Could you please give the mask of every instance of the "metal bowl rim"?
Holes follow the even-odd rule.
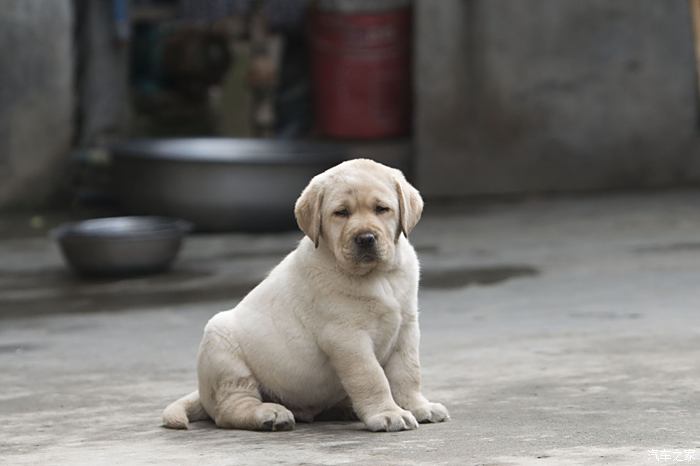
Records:
[[[348,159],[347,149],[342,145],[330,142],[305,141],[269,140],[268,139],[199,137],[200,138],[189,138],[134,139],[115,144],[110,147],[111,154],[117,158],[127,158],[198,163],[230,163],[249,166],[316,166],[329,167]],[[208,151],[203,145],[211,145]]]
[[[59,241],[74,239],[89,240],[141,241],[146,240],[173,238],[180,238],[192,230],[193,224],[183,219],[160,216],[123,216],[119,217],[111,217],[97,218],[65,223],[53,228],[50,232],[50,236]],[[131,221],[137,223],[144,222],[138,228],[118,229],[110,230],[109,228],[84,230],[85,225],[106,224],[119,221]]]

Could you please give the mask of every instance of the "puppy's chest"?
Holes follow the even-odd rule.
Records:
[[[360,324],[371,337],[378,357],[382,359],[384,354],[390,352],[395,342],[402,323],[407,316],[415,311],[411,307],[410,291],[396,286],[389,282],[378,283],[378,287],[365,297],[364,309],[360,310],[361,315]]]

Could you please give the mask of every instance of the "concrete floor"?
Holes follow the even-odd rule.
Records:
[[[670,464],[663,454],[658,461],[649,450],[677,452],[700,463],[700,191],[676,191],[482,205],[427,206],[426,216],[412,237],[424,265],[424,285],[421,292],[422,358],[426,395],[449,406],[453,420],[440,425],[423,425],[416,431],[376,435],[365,431],[359,423],[301,423],[293,432],[265,433],[217,430],[209,423],[195,423],[191,431],[170,431],[159,426],[162,407],[195,387],[195,354],[202,326],[211,315],[230,306],[295,244],[298,234],[197,236],[190,239],[173,273],[164,276],[111,282],[81,282],[64,272],[58,253],[44,237],[27,234],[16,220],[0,220],[0,458],[2,464],[308,464],[534,464],[539,465],[596,464]]]

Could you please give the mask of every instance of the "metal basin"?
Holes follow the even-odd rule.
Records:
[[[94,219],[64,224],[52,230],[51,235],[58,243],[65,259],[74,271],[83,276],[123,276],[155,273],[167,270],[172,264],[181,246],[183,238],[191,228],[191,224],[181,220],[158,217],[113,217],[109,218]]]
[[[304,187],[313,176],[349,157],[347,148],[340,145],[312,142],[269,140],[213,138],[135,140],[112,147],[117,191],[122,204],[130,213],[163,215],[182,218],[192,222],[198,230],[215,231],[274,231],[294,228],[293,207],[296,199]]]

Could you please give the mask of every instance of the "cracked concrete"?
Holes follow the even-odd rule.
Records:
[[[440,425],[423,425],[413,432],[371,434],[358,423],[328,422],[298,425],[293,432],[265,433],[217,430],[209,423],[195,423],[189,432],[160,429],[159,414],[164,405],[195,387],[195,353],[203,325],[211,315],[232,305],[286,253],[300,236],[294,232],[277,235],[211,235],[190,237],[172,274],[119,281],[82,282],[65,273],[57,250],[44,238],[7,227],[18,220],[0,220],[0,270],[0,462],[4,464],[262,464],[486,464],[497,465],[660,464],[648,450],[688,451],[700,462],[700,286],[700,191],[663,192],[536,200],[515,203],[431,205],[412,238],[422,260],[425,284],[421,291],[422,359],[426,395],[449,406],[453,420]]]

